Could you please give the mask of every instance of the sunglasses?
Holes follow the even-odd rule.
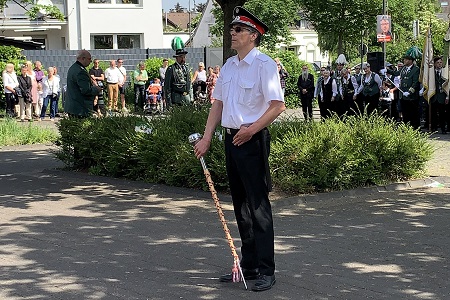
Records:
[[[245,30],[249,32],[252,32],[252,30],[248,28],[244,27],[236,26],[232,28],[231,27],[229,31],[231,35],[233,32],[238,33],[243,32],[241,31]]]

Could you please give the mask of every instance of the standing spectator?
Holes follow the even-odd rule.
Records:
[[[145,66],[144,62],[140,62],[137,70],[135,70],[133,75],[134,81],[135,102],[134,107],[134,111],[137,112],[143,109],[145,100],[145,85],[148,80],[148,75],[146,69],[145,71]]]
[[[163,105],[162,107],[164,111],[166,104],[166,102],[164,93],[164,89],[165,77],[166,71],[168,67],[168,59],[166,58],[164,58],[162,64],[162,65],[159,70],[160,78],[161,85],[163,90],[162,91],[162,101]]]
[[[364,63],[363,68],[364,74],[362,79],[362,83],[359,87],[357,92],[354,97],[354,101],[357,99],[357,95],[361,94],[363,100],[367,107],[367,114],[369,115],[376,111],[379,105],[379,101],[382,81],[379,75],[371,71],[369,63]]]
[[[91,80],[86,68],[91,62],[91,54],[86,50],[80,50],[77,55],[77,60],[69,69],[67,75],[67,94],[65,102],[65,110],[69,115],[69,117],[83,118],[92,115],[94,98],[101,92],[101,88],[95,82]]]
[[[19,97],[20,114],[19,112],[20,121],[23,122],[27,120],[31,122],[32,120],[31,108],[32,104],[31,92],[32,86],[32,82],[31,78],[27,74],[28,66],[25,64],[21,66],[21,75],[17,78],[19,83],[19,87],[21,91]]]
[[[191,102],[190,92],[191,88],[191,82],[190,73],[186,64],[186,54],[188,53],[184,48],[184,44],[181,42],[173,42],[178,40],[178,36],[173,40],[172,44],[175,44],[179,48],[175,48],[176,54],[174,55],[176,62],[168,67],[166,72],[164,88],[164,94],[166,98],[166,103],[167,107],[174,105],[185,105]]]
[[[290,76],[289,75],[287,71],[286,71],[279,58],[275,58],[275,60],[279,74],[280,80],[280,84],[282,89],[283,95],[285,94],[286,86],[286,78]]]
[[[35,61],[35,66],[34,70],[36,78],[37,83],[41,83],[45,75],[43,71],[42,70],[42,65],[40,61]]]
[[[314,98],[317,98],[321,117],[322,119],[325,118],[326,114],[326,110],[323,102],[321,97],[322,89],[321,91],[322,86],[322,82],[324,78],[323,75],[323,74],[326,70],[326,68],[325,67],[321,67],[320,70],[320,76],[318,77],[314,93]]]
[[[94,99],[94,108],[93,106],[94,112],[96,112],[100,117],[102,114],[103,109],[104,111],[104,105],[103,90],[105,77],[102,69],[99,65],[100,62],[99,59],[94,59],[93,63],[93,67],[89,70],[89,74],[91,78],[96,85],[102,89],[102,93],[101,91]]]
[[[27,76],[30,77],[32,83],[31,94],[32,105],[34,113],[32,115],[36,116],[34,117],[39,117],[40,113],[40,109],[39,111],[37,110],[38,106],[37,107],[38,97],[38,84],[36,79],[36,75],[33,69],[33,65],[31,61],[26,61],[27,71]]]
[[[442,57],[434,57],[435,76],[436,90],[435,95],[431,96],[429,107],[431,110],[431,130],[436,132],[438,123],[442,134],[447,134],[446,125],[446,105],[449,101],[449,97],[445,92],[443,88],[443,84],[445,83],[445,79],[442,75],[442,68],[443,64]]]
[[[119,71],[121,76],[119,82],[119,92],[121,100],[122,107],[122,111],[126,113],[128,111],[126,107],[125,99],[126,83],[127,78],[126,73],[126,69],[123,65],[123,61],[124,62],[122,58],[118,58],[120,59],[117,59],[117,67]]]
[[[400,76],[400,83],[399,87],[400,91],[399,95],[401,110],[403,118],[403,122],[408,123],[414,128],[420,129],[419,100],[419,95],[420,85],[419,81],[420,69],[414,63],[415,58],[414,49],[412,46],[406,53],[403,58],[404,66],[398,71],[394,71],[387,69],[387,73],[396,76]]]
[[[43,90],[45,96],[41,112],[40,119],[44,120],[47,108],[50,103],[50,120],[53,121],[56,115],[56,109],[58,101],[57,99],[58,91],[60,88],[60,83],[59,78],[54,75],[54,71],[53,67],[49,67],[47,70],[48,75],[42,79]]]
[[[210,67],[208,67],[208,70],[209,74],[207,80],[207,91],[208,95],[207,97],[212,105],[213,101],[214,103],[214,99],[212,95],[214,91],[215,85],[217,81],[218,76],[217,75],[214,71],[214,68]]]
[[[118,107],[119,85],[119,80],[120,82],[122,76],[119,70],[116,66],[116,61],[111,59],[110,63],[110,67],[105,70],[105,77],[108,87],[108,96],[109,100],[108,109],[111,110],[118,111]]]
[[[61,86],[61,78],[59,74],[58,75],[58,70],[56,66],[53,66],[54,72],[54,76],[59,79],[58,80],[60,83],[57,93],[56,103],[56,107],[55,111],[56,115],[54,116],[59,117],[60,117],[58,113],[59,99],[60,99],[62,87]]]
[[[2,79],[3,83],[6,102],[6,116],[13,118],[15,117],[15,112],[14,110],[15,104],[18,99],[16,93],[16,89],[19,85],[16,73],[14,71],[14,65],[11,63],[7,63],[4,70],[2,74]]]
[[[312,103],[314,96],[314,92],[315,88],[314,83],[314,76],[308,72],[308,65],[302,65],[302,72],[298,79],[297,84],[299,91],[300,98],[304,117],[305,120],[311,119],[312,121],[313,117]]]
[[[194,95],[197,91],[206,92],[206,83],[208,74],[207,73],[205,69],[205,66],[203,62],[199,62],[198,67],[198,68],[194,73],[191,82],[193,85]]]
[[[238,54],[229,58],[223,67],[213,95],[216,99],[211,108],[203,137],[194,147],[197,158],[203,157],[209,149],[216,127],[220,122],[225,129],[225,144],[226,166],[234,210],[242,243],[242,258],[240,262],[245,279],[257,279],[251,290],[256,291],[270,290],[275,283],[274,234],[271,205],[268,196],[271,186],[268,158],[270,151],[270,134],[267,128],[285,109],[284,98],[279,81],[276,63],[269,57],[258,50],[261,36],[267,31],[268,27],[243,8],[237,6],[234,10],[235,18],[230,25],[231,46]],[[232,282],[232,274],[227,274],[220,277],[222,282]]]

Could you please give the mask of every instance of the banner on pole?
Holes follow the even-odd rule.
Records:
[[[388,15],[378,15],[377,18],[377,41],[380,42],[390,42],[392,38],[391,27],[391,17]]]

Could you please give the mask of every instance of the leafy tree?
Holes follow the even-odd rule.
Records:
[[[17,4],[26,10],[26,14],[29,18],[33,20],[38,18],[41,11],[46,11],[44,18],[48,18],[46,17],[57,19],[62,21],[66,18],[61,11],[57,7],[53,5],[47,5],[35,4],[35,0],[13,0],[11,1]],[[0,0],[0,11],[3,11],[6,6],[7,8],[7,2],[10,0]]]
[[[268,33],[264,35],[261,41],[262,46],[270,50],[274,50],[277,44],[282,43],[289,44],[293,39],[290,30],[290,26],[296,22],[299,18],[298,12],[299,4],[299,0],[228,0],[217,0],[218,7],[213,8],[213,13],[216,19],[216,24],[212,29],[212,33],[218,36],[223,36],[223,54],[224,61],[234,53],[231,49],[231,36],[227,28],[233,19],[233,10],[235,6],[243,6],[247,9],[252,12],[269,27]]]
[[[170,12],[182,13],[186,10],[185,8],[181,6],[179,2],[177,2],[174,7],[175,8],[170,9]]]
[[[197,3],[199,4],[195,4],[195,12],[202,13],[203,13],[203,12],[206,7],[207,3]]]

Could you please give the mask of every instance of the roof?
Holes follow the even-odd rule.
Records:
[[[164,20],[167,14],[167,19],[169,24],[170,23],[178,27],[183,30],[187,30],[188,29],[188,25],[190,20],[192,21],[198,14],[199,13],[190,13],[192,14],[186,13],[163,13]]]
[[[13,37],[10,37],[0,36],[0,43],[1,45],[10,46],[14,46],[22,49],[29,50],[41,50],[46,46],[41,43],[30,40],[25,40]]]

